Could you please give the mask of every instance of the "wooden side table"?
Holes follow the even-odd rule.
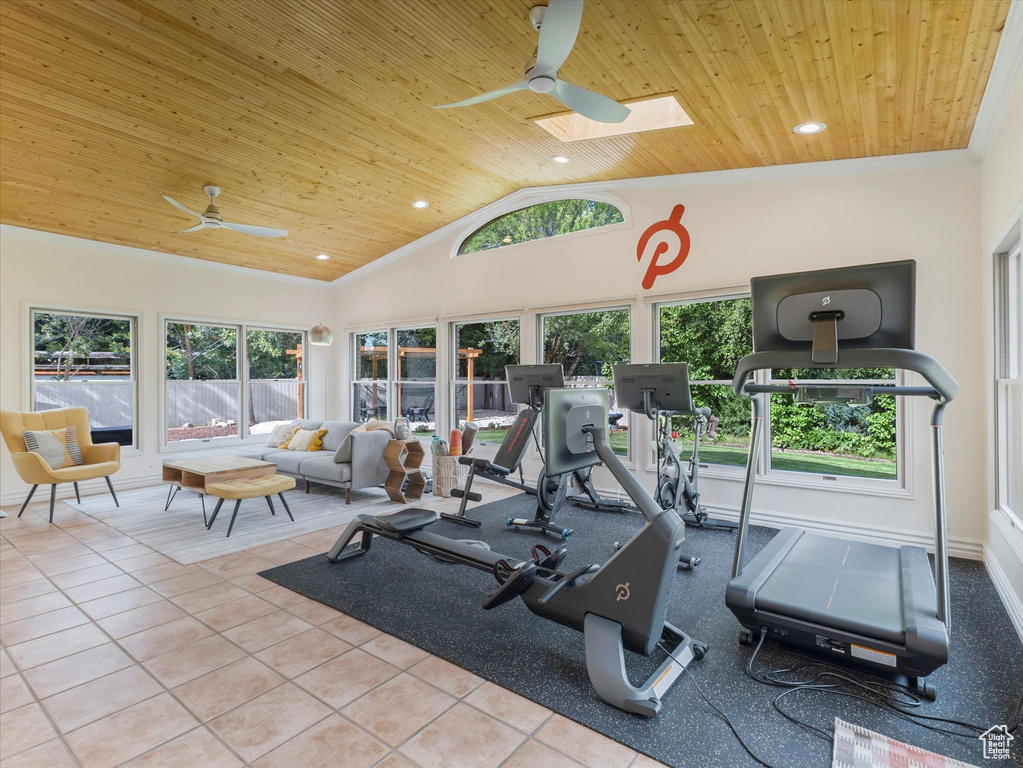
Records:
[[[417,500],[421,498],[426,485],[426,480],[420,468],[425,452],[418,439],[411,438],[407,440],[390,440],[384,451],[384,460],[390,471],[384,485],[390,499],[395,502],[406,503],[410,500]],[[404,494],[401,490],[407,478],[408,484]]]

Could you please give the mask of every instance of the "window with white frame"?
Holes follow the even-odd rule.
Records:
[[[511,402],[505,375],[505,366],[520,363],[520,321],[516,319],[494,319],[456,323],[452,324],[453,342],[452,346],[453,376],[451,383],[452,410],[455,424],[460,427],[468,420],[476,421],[480,429],[476,441],[483,443],[501,443],[517,412],[517,405]]]
[[[709,407],[716,420],[716,438],[704,438],[700,453],[701,463],[726,466],[745,467],[749,448],[751,427],[751,411],[749,401],[734,394],[731,384],[738,361],[752,350],[752,321],[750,299],[739,297],[660,304],[655,309],[660,362],[688,362],[692,394],[695,407]],[[677,449],[684,458],[688,458],[692,449],[691,419],[676,416],[672,424]]]
[[[353,420],[362,423],[375,420],[387,421],[389,356],[389,332],[384,330],[352,334],[352,340],[354,360],[353,391],[352,407],[353,411]]]
[[[420,438],[430,438],[436,433],[437,329],[434,325],[425,327],[397,329],[395,333],[395,352],[397,356],[394,385],[395,413],[408,419],[413,433]]]
[[[631,326],[630,309],[626,307],[611,307],[540,315],[540,363],[562,363],[567,386],[587,386],[610,387],[612,383],[612,365],[631,362]],[[628,430],[630,414],[624,411],[619,419],[615,419],[615,427],[609,430],[609,444],[618,455],[627,455],[629,447]],[[609,415],[616,413],[612,390]]]
[[[165,444],[186,447],[212,441],[234,440],[267,433],[276,425],[305,417],[307,400],[304,359],[305,331],[174,319],[165,321]]]
[[[835,403],[794,404],[790,395],[772,395],[766,427],[772,449],[765,459],[767,472],[783,477],[818,478],[831,483],[841,477],[866,482],[899,480],[899,410],[895,397],[876,395],[871,406],[856,407]],[[730,297],[719,299],[703,299],[658,305],[656,314],[660,361],[665,362],[688,362],[695,405],[709,407],[717,418],[716,437],[701,444],[702,463],[738,467],[746,466],[751,430],[751,414],[749,400],[735,396],[731,384],[739,359],[752,351],[752,312],[748,297]],[[763,380],[780,385],[796,379],[841,380],[847,383],[892,384],[897,377],[894,369],[775,370]],[[677,425],[680,452],[686,456],[692,445],[683,419]]]
[[[65,407],[81,406],[88,409],[93,442],[116,442],[123,446],[138,446],[136,349],[138,319],[136,315],[67,311],[55,308],[31,308],[31,409],[36,412]]]
[[[1002,510],[1015,518],[1016,523],[1023,526],[1023,266],[1020,247],[1019,242],[1009,252],[996,257],[995,273],[996,321],[996,363],[997,503]]]

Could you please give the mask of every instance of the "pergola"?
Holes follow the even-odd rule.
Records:
[[[467,420],[473,420],[473,391],[472,382],[474,378],[474,360],[482,354],[482,349],[469,347],[458,349],[459,360],[467,359],[467,379],[469,383],[467,394]],[[397,350],[398,354],[398,364],[395,379],[396,383],[401,383],[401,366],[400,362],[403,357],[436,357],[436,348],[422,347],[405,347],[399,346]],[[371,362],[371,378],[375,381],[378,377],[378,361],[388,357],[388,349],[381,349],[360,347],[359,352],[360,357],[368,357]],[[401,414],[401,389],[399,385],[396,389],[396,398],[397,412]],[[373,409],[378,408],[376,388],[373,389]]]

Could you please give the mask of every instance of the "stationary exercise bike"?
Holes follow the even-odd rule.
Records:
[[[709,408],[693,406],[688,381],[688,363],[657,363],[614,366],[616,386],[620,374],[625,397],[630,398],[635,412],[642,413],[657,425],[658,434],[657,447],[658,478],[654,498],[665,509],[676,509],[686,524],[692,527],[727,530],[735,530],[739,523],[710,518],[707,508],[701,506],[698,488],[700,443],[703,437],[715,438],[716,417],[712,416]],[[672,419],[677,416],[691,417],[694,437],[692,454],[684,467],[673,438]],[[624,394],[618,393],[620,403]]]
[[[359,515],[351,522],[326,556],[332,564],[367,554],[377,536],[408,545],[421,552],[493,574],[498,586],[485,597],[483,609],[492,609],[519,597],[532,613],[584,633],[586,664],[592,686],[604,701],[625,711],[652,718],[660,711],[664,694],[692,661],[703,657],[708,647],[665,621],[667,601],[685,534],[685,525],[674,510],[661,510],[614,453],[607,441],[607,390],[602,388],[548,389],[544,411],[546,465],[552,474],[564,475],[603,461],[645,518],[645,524],[630,541],[602,565],[583,565],[571,571],[560,570],[568,548],[562,546],[554,553],[536,546],[531,559],[522,560],[472,546],[425,530],[439,518],[433,510],[405,509],[380,515]],[[625,649],[648,656],[659,648],[667,655],[656,671],[638,687],[630,682],[625,668]],[[360,543],[349,546],[357,536]]]

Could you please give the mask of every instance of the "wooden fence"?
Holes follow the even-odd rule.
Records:
[[[35,383],[36,410],[76,406],[86,407],[89,411],[91,426],[96,428],[128,426],[132,424],[132,402],[135,383],[130,381],[95,381],[67,382],[40,381]],[[209,381],[167,381],[167,426],[173,428],[186,424],[207,425],[217,421],[238,420],[240,389],[238,381],[213,380]],[[252,380],[248,386],[248,415],[250,424],[300,418],[299,403],[303,382],[292,380]]]

